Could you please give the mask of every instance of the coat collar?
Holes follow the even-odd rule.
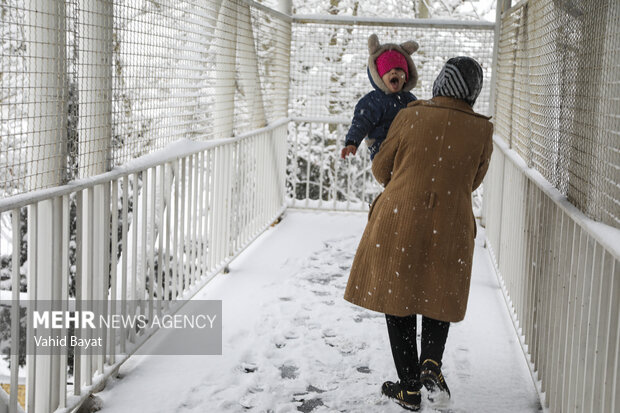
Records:
[[[467,103],[463,100],[450,97],[437,96],[429,100],[417,100],[412,102],[407,105],[410,106],[415,106],[419,105],[422,106],[437,107],[457,110],[480,117],[487,119],[491,119],[491,117],[480,114],[474,111],[472,107]]]

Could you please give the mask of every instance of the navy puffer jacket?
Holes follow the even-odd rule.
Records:
[[[375,90],[365,95],[356,105],[351,126],[345,138],[345,146],[352,145],[359,146],[363,140],[367,137],[371,160],[379,150],[381,144],[386,137],[391,124],[399,111],[412,101],[418,99],[409,91],[416,85],[418,77],[417,71],[411,56],[418,48],[418,44],[414,41],[408,41],[401,44],[395,44],[389,43],[381,45],[376,34],[371,34],[368,40],[368,47],[369,55],[367,71],[370,82]],[[396,50],[404,56],[408,65],[409,77],[401,92],[391,93],[382,80],[377,69],[376,62],[377,57],[387,50]]]
[[[367,143],[369,148],[371,160],[373,159],[387,135],[390,126],[399,111],[407,106],[407,104],[417,99],[411,92],[386,93],[377,86],[369,73],[369,79],[375,90],[370,92],[360,99],[355,108],[351,126],[346,136],[345,145],[354,145],[358,147],[366,136],[368,140]]]

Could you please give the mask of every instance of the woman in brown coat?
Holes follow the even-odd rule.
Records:
[[[491,154],[493,126],[488,118],[473,111],[472,107],[482,88],[482,69],[476,61],[466,56],[449,59],[433,85],[433,100],[413,102],[400,111],[392,124],[387,137],[373,161],[372,170],[375,177],[385,188],[371,205],[368,222],[355,256],[344,298],[359,306],[386,314],[389,337],[400,382],[384,382],[382,392],[408,409],[416,410],[420,408],[422,384],[427,388],[431,402],[449,398],[449,391],[441,372],[441,361],[450,323],[464,319],[468,298],[476,227],[471,204],[471,192],[479,186],[487,170]],[[418,360],[416,338],[416,314],[423,315],[421,356]]]

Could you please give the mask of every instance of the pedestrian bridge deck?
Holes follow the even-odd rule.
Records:
[[[354,306],[342,299],[351,262],[366,221],[366,214],[288,210],[280,224],[271,228],[230,264],[230,273],[218,275],[193,298],[223,300],[223,354],[219,356],[133,356],[120,368],[120,377],[110,379],[105,390],[97,395],[103,400],[103,413],[140,412],[297,412],[401,412],[401,408],[379,395],[382,381],[396,379],[383,316]],[[453,396],[449,412],[541,412],[539,397],[516,334],[488,253],[484,246],[484,231],[479,231],[476,243],[469,308],[464,321],[453,324],[448,339],[444,361],[444,372]],[[164,345],[167,338],[155,335],[145,346]],[[422,412],[436,411],[424,405]]]

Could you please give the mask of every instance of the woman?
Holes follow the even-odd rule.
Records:
[[[375,177],[386,189],[371,204],[368,222],[356,253],[345,294],[345,299],[364,308],[385,313],[390,341],[399,381],[383,383],[382,392],[409,410],[419,410],[421,401],[420,390],[424,384],[432,401],[449,398],[449,390],[441,373],[442,357],[450,323],[464,319],[468,298],[476,227],[471,204],[471,192],[479,186],[488,168],[492,147],[493,126],[488,117],[475,113],[472,108],[482,88],[482,69],[476,61],[467,57],[457,57],[448,60],[433,85],[433,100],[412,102],[397,115],[381,148],[374,159],[372,170]],[[416,338],[416,316],[422,315],[421,356],[418,360]]]

